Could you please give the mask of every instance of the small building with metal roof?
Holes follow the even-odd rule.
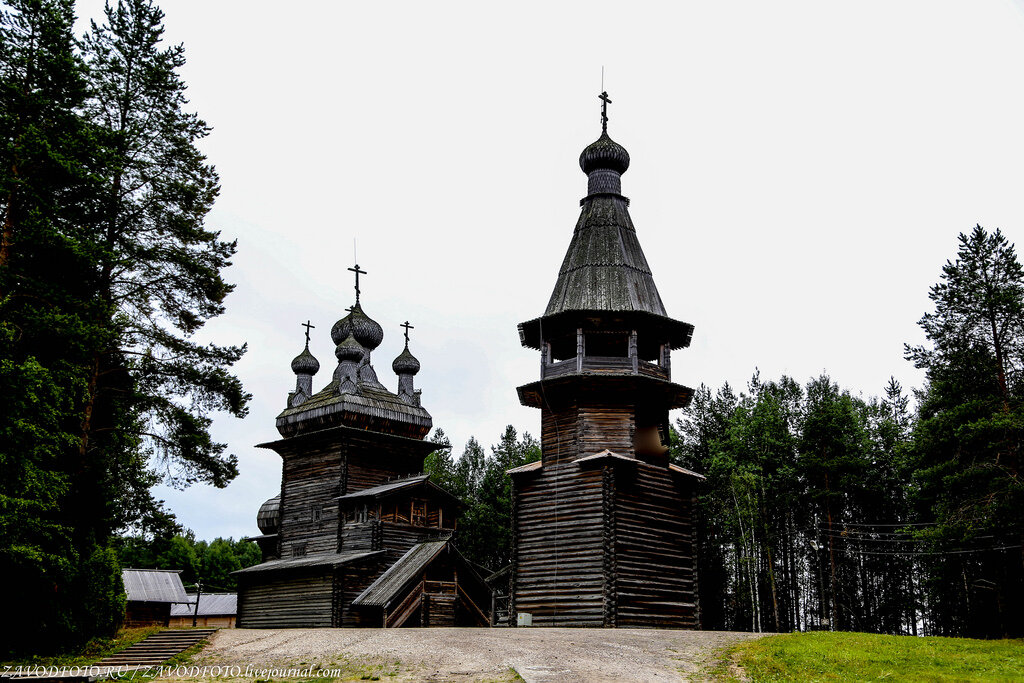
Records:
[[[189,600],[180,578],[180,570],[144,569],[127,568],[122,570],[122,576],[127,598],[125,626],[168,625],[172,604],[187,604]]]
[[[237,610],[237,593],[206,593],[198,594],[198,610],[196,605],[197,594],[190,593],[186,595],[190,601],[188,604],[172,604],[171,609],[169,626],[173,628],[188,628],[193,626],[193,619],[197,628],[231,628],[235,626]]]

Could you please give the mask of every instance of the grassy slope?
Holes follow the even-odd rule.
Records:
[[[1024,640],[980,640],[932,637],[922,638],[855,633],[794,633],[745,642],[731,648],[730,659],[741,665],[753,683],[784,681],[1007,681],[1024,680]]]
[[[114,638],[97,638],[90,641],[79,651],[71,653],[48,656],[39,656],[19,659],[12,661],[5,661],[4,664],[28,666],[78,666],[90,664],[122,650],[163,629],[157,626],[149,627],[121,629]]]

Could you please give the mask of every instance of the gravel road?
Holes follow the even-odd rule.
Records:
[[[746,633],[635,629],[570,629],[548,628],[488,629],[459,628],[405,629],[228,629],[217,632],[209,646],[192,661],[197,665],[237,666],[242,669],[293,668],[334,669],[342,680],[378,677],[385,681],[514,681],[516,672],[528,683],[555,682],[648,682],[689,680],[714,660],[716,649],[758,635]],[[287,676],[282,672],[261,677],[275,679]],[[306,675],[293,675],[289,678],[310,678]],[[250,681],[262,676],[250,674]]]

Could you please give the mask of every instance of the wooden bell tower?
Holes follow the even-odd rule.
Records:
[[[540,380],[517,388],[522,404],[541,409],[543,460],[510,471],[514,485],[514,552],[512,578],[512,613],[531,613],[533,625],[553,626],[694,628],[698,625],[694,547],[691,520],[695,486],[703,477],[668,462],[669,410],[688,405],[693,390],[671,381],[670,352],[689,345],[694,326],[668,317],[628,212],[629,200],[621,194],[621,176],[630,164],[628,152],[607,135],[607,93],[602,93],[602,135],[582,152],[579,164],[588,177],[588,193],[544,316],[518,325],[522,345],[541,351]]]

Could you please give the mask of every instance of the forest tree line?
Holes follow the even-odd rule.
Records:
[[[823,375],[802,386],[789,377],[767,382],[756,373],[743,393],[725,385],[714,392],[702,386],[678,425],[679,438],[673,450],[680,463],[708,475],[698,501],[700,602],[704,628],[768,631],[823,629],[954,636],[999,637],[1024,635],[1024,484],[1020,473],[1024,410],[1024,273],[1013,247],[1000,232],[976,228],[960,235],[956,258],[947,261],[929,295],[934,307],[919,320],[927,344],[905,347],[905,359],[925,371],[925,385],[915,391],[916,410],[902,387],[891,379],[883,398],[861,399]]]
[[[672,430],[671,458],[708,478],[700,487],[696,509],[699,607],[702,628],[746,631],[845,630],[897,634],[996,637],[1024,635],[1024,484],[1019,473],[1024,425],[1024,274],[1013,247],[998,230],[990,233],[979,226],[960,237],[957,256],[943,267],[940,280],[929,292],[935,308],[919,321],[929,343],[905,349],[906,360],[925,370],[926,386],[909,391],[892,378],[880,398],[862,398],[824,374],[803,384],[788,376],[766,380],[756,371],[745,389],[700,387]],[[467,505],[455,539],[467,558],[493,571],[505,566],[511,556],[511,482],[506,469],[540,458],[540,445],[527,433],[520,440],[511,425],[488,457],[472,437],[460,458],[453,460],[450,446],[427,457],[426,471]],[[448,443],[442,431],[434,439]]]

